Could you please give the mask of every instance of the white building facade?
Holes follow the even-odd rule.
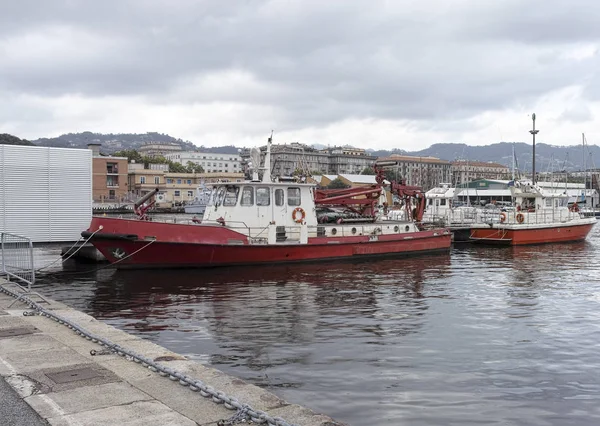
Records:
[[[179,163],[185,166],[190,162],[200,165],[204,170],[205,173],[239,173],[242,171],[241,164],[241,157],[237,154],[214,153],[206,152],[185,151],[178,153],[173,153],[165,155],[168,160]]]

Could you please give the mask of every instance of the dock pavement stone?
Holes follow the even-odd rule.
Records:
[[[113,426],[117,425],[122,426],[198,426],[195,422],[178,413],[175,412],[165,405],[157,401],[139,401],[126,405],[122,405],[48,418],[48,422],[53,426]]]
[[[34,372],[39,370],[63,367],[89,363],[87,359],[73,350],[68,348],[50,349],[46,351],[36,351],[28,353],[26,357],[20,352],[7,353],[2,355],[2,358],[11,365],[18,371],[22,373]]]
[[[98,364],[78,364],[54,368],[46,368],[22,374],[22,376],[28,379],[34,383],[38,389],[37,393],[43,393],[60,392],[90,386],[96,386],[120,381],[119,377],[109,370],[105,369]],[[72,371],[84,369],[93,372],[93,377],[78,380],[61,383],[56,383],[52,378],[54,374]]]
[[[153,400],[150,396],[123,382],[116,382],[93,386],[87,386],[60,392],[56,392],[46,395],[32,395],[24,400],[39,413],[42,417],[47,418],[53,417],[56,413],[56,408],[58,405],[64,414],[71,414],[133,403],[138,401]]]
[[[266,411],[289,404],[286,401],[263,389],[252,385],[245,381],[215,369],[207,367],[192,361],[175,361],[168,364],[170,367],[188,376],[199,379],[217,389],[229,395],[235,395],[240,400],[259,410]]]
[[[286,419],[294,419],[294,423],[304,426],[347,426],[346,424],[340,423],[333,420],[329,417],[321,414],[316,414],[311,410],[305,407],[300,406],[296,404],[292,404],[287,406],[269,411],[269,414],[274,417],[280,417]]]
[[[42,334],[34,333],[8,338],[0,338],[0,350],[5,354],[20,352],[30,352],[62,349],[65,345],[50,336]]]

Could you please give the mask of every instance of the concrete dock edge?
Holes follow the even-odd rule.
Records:
[[[24,316],[23,312],[31,310],[20,301],[9,307],[15,299],[0,292],[0,374],[35,412],[52,426],[131,425],[157,426],[174,425],[216,425],[218,421],[228,419],[236,413],[167,377],[163,377],[139,364],[113,353],[92,356],[90,350],[102,351],[103,347],[81,337],[65,326],[40,315]],[[288,402],[265,390],[215,369],[203,365],[155,344],[112,327],[86,314],[54,301],[44,307],[76,323],[87,330],[199,380],[257,409],[299,426],[336,426],[341,424],[327,416],[315,413],[310,409]],[[13,289],[14,285],[0,278],[0,285]],[[2,403],[0,403],[0,417],[2,417]]]

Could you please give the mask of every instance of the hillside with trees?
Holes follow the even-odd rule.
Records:
[[[0,144],[11,145],[19,145],[30,146],[34,145],[33,143],[27,140],[18,138],[18,137],[9,134],[3,133],[5,134],[0,134]]]

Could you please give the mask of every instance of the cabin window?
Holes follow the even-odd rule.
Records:
[[[236,206],[239,191],[239,187],[235,186],[228,186],[226,189],[223,205],[226,206]]]
[[[254,191],[253,187],[249,187],[247,186],[243,188],[242,193],[241,200],[240,204],[243,206],[252,206],[254,203]]]
[[[302,203],[301,202],[300,188],[288,188],[287,193],[288,191],[288,205],[291,206],[298,206]]]
[[[266,206],[270,205],[270,191],[268,187],[261,187],[256,189],[256,205],[259,206]]]
[[[278,206],[283,206],[284,204],[284,193],[283,189],[276,189],[275,192],[275,205]]]
[[[552,207],[552,199],[546,199],[545,202],[545,206],[548,207]]]
[[[446,204],[446,199],[442,199],[444,198],[440,199],[440,204],[441,206],[445,206]]]
[[[225,187],[219,187],[215,194],[214,205],[216,206],[220,206],[222,203],[224,198],[225,192]]]

